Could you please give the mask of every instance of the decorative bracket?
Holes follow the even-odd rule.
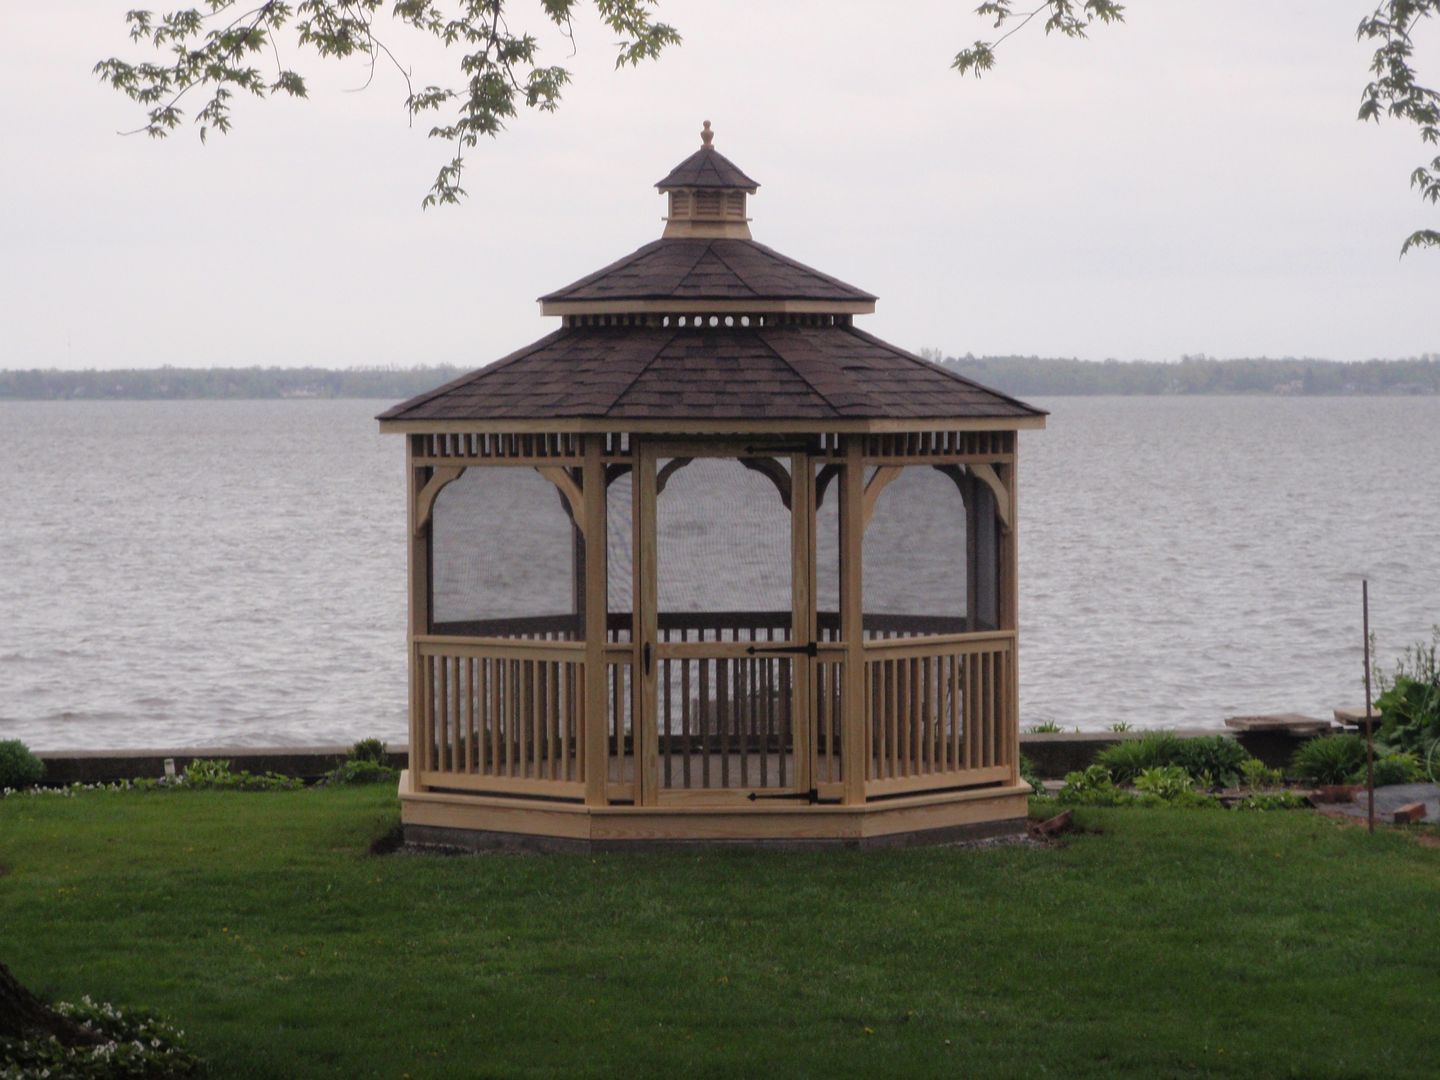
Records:
[[[418,536],[422,534],[430,521],[435,501],[442,489],[462,475],[466,470],[466,466],[439,466],[434,468],[429,479],[418,494],[415,508],[414,533]]]
[[[900,475],[903,466],[893,465],[882,465],[877,468],[864,487],[862,501],[862,534],[872,518],[877,499],[886,486]]]
[[[560,466],[536,466],[536,472],[554,484],[569,506],[570,516],[575,527],[583,536],[585,532],[585,522],[582,490],[568,470]]]
[[[1010,492],[1001,480],[992,465],[985,463],[978,463],[968,466],[972,475],[984,483],[991,491],[995,501],[996,513],[1004,529],[1008,532],[1012,527]]]
[[[792,507],[792,483],[789,471],[775,458],[767,457],[759,458],[743,457],[739,459],[741,465],[765,476],[775,485],[785,508],[789,511]]]

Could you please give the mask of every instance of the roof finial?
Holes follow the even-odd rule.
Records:
[[[708,120],[704,120],[701,135],[702,143],[703,147],[708,148],[711,146],[713,135],[711,128],[711,122]]]

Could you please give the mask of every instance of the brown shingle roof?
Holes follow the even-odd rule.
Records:
[[[656,183],[655,187],[663,191],[683,187],[706,188],[738,188],[754,193],[759,185],[719,152],[707,145],[701,148],[678,165],[664,178]]]
[[[566,327],[495,363],[386,411],[379,420],[460,420],[586,418],[633,420],[783,419],[787,420],[1023,418],[1044,415],[1042,411],[947,371],[850,326],[778,325],[762,327]]]
[[[874,303],[875,296],[789,258],[753,240],[723,238],[672,238],[657,240],[599,270],[539,299],[543,303],[620,300],[814,300]]]

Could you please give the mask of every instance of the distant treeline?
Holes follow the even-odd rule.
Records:
[[[66,371],[58,370],[0,370],[0,399],[55,400],[119,399],[164,400],[209,399],[340,398],[377,398],[402,400],[445,383],[460,374],[459,368],[447,365],[404,368],[355,368],[340,370],[317,368],[174,368]]]
[[[1143,361],[1089,361],[1029,356],[943,357],[938,350],[922,349],[921,354],[983,384],[1017,396],[1074,395],[1253,394],[1311,395],[1440,394],[1440,357],[1428,354],[1412,359],[1341,362],[1312,359],[1218,359],[1190,355],[1175,363]],[[173,368],[68,371],[54,370],[0,370],[0,399],[37,400],[136,399],[149,400],[305,398],[369,398],[401,400],[447,382],[461,373],[455,366],[443,365],[405,368]]]
[[[923,355],[983,384],[1013,395],[1148,395],[1187,394],[1373,395],[1440,394],[1440,356],[1427,354],[1411,359],[1342,362],[1314,359],[1219,359],[1188,355],[1176,364],[1147,361],[1094,361],[1016,356],[941,358],[936,350],[922,350]]]

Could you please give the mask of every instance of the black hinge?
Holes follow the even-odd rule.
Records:
[[[777,646],[751,645],[746,650],[747,655],[778,654],[786,654],[805,655],[813,658],[818,656],[818,644],[813,641],[805,645],[789,646]]]
[[[647,641],[642,647],[643,667],[644,674],[647,676],[651,674],[652,664],[652,645]]]

